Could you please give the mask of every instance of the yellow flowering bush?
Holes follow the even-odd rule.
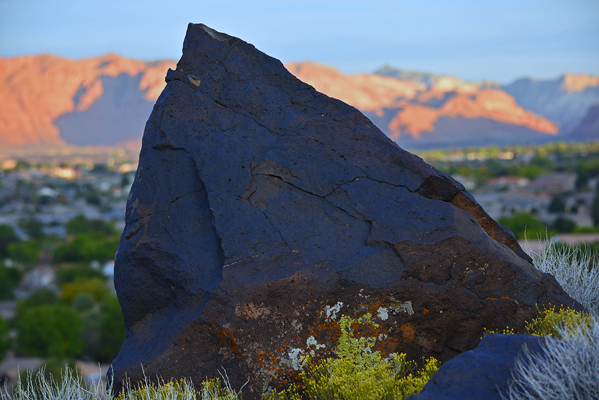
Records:
[[[569,334],[569,332],[577,332],[579,328],[586,326],[590,326],[592,322],[592,316],[586,313],[580,312],[567,308],[562,308],[557,311],[552,307],[542,311],[540,317],[535,319],[526,326],[527,333],[536,336],[550,336],[562,338],[564,333]]]
[[[372,315],[368,313],[356,320],[344,315],[340,318],[341,336],[335,351],[337,358],[328,358],[318,364],[310,355],[303,361],[304,369],[300,374],[300,383],[280,392],[272,392],[266,397],[270,400],[299,400],[303,399],[318,400],[340,399],[347,400],[389,400],[402,399],[413,393],[418,393],[439,367],[438,361],[432,357],[424,361],[424,368],[416,370],[416,362],[407,362],[405,354],[393,354],[387,359],[383,359],[379,352],[371,350],[377,339],[373,337],[355,337],[352,325],[363,324],[379,327],[372,320]]]
[[[526,324],[525,333],[535,336],[548,336],[562,338],[564,334],[568,335],[575,334],[583,327],[589,327],[594,319],[590,314],[576,311],[569,308],[562,308],[556,311],[554,306],[540,311],[540,317],[534,319]],[[513,328],[507,327],[502,330],[492,330],[484,329],[484,334],[488,333],[507,334],[516,334]]]

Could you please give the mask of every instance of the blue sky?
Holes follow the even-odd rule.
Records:
[[[73,58],[92,57],[111,52],[143,60],[179,59],[187,22],[201,22],[219,31],[242,38],[268,54],[284,61],[313,61],[330,65],[346,73],[370,72],[387,63],[401,69],[455,75],[471,81],[486,79],[507,82],[519,77],[553,78],[565,72],[584,72],[599,74],[599,0],[503,0],[385,1],[321,0],[317,1],[217,0],[208,1],[160,0],[131,1],[121,0],[0,0],[0,58],[46,52]]]

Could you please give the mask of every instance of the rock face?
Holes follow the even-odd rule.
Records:
[[[535,304],[566,304],[581,307],[565,294],[552,276],[536,271],[509,231],[491,219],[459,183],[397,146],[356,109],[320,93],[291,75],[280,63],[242,40],[190,23],[177,70],[167,72],[167,85],[156,103],[145,130],[139,166],[127,206],[126,224],[116,256],[115,283],[128,331],[126,340],[111,370],[117,384],[127,376],[135,382],[146,376],[170,378],[190,377],[196,382],[219,376],[218,369],[223,367],[237,390],[245,383],[244,398],[256,398],[265,390],[287,383],[297,375],[301,357],[311,351],[322,357],[332,352],[340,333],[338,321],[341,314],[360,316],[369,311],[378,324],[376,348],[384,354],[395,351],[408,353],[409,357],[434,356],[444,361],[477,346],[484,328],[522,327],[524,319],[535,316]]]
[[[507,396],[514,366],[517,358],[522,354],[523,346],[526,346],[530,353],[542,357],[544,353],[543,342],[551,339],[526,335],[509,335],[487,334],[476,348],[464,353],[442,365],[420,393],[408,397],[407,400],[501,400]]]

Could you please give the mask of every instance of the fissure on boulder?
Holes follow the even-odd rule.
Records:
[[[116,255],[115,284],[127,326],[127,338],[111,370],[118,390],[124,377],[138,383],[144,376],[170,378],[191,377],[195,383],[218,376],[223,367],[235,389],[247,382],[243,398],[258,398],[262,392],[292,381],[301,367],[301,357],[313,351],[320,358],[331,354],[339,334],[339,315],[360,316],[369,311],[380,326],[375,348],[383,353],[406,352],[411,360],[430,355],[444,361],[478,345],[484,328],[520,327],[536,313],[536,305],[581,306],[564,293],[554,278],[535,269],[510,232],[490,218],[461,184],[395,145],[355,108],[323,94],[291,75],[279,61],[266,55],[248,43],[198,24],[189,25],[178,67],[166,75],[167,85],[155,105],[145,129],[138,171],[128,201],[125,228]]]

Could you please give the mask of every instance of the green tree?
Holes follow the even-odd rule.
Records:
[[[562,217],[558,217],[553,224],[553,228],[559,232],[562,233],[573,233],[576,227],[576,223],[568,219]]]
[[[500,217],[497,222],[503,225],[513,232],[517,238],[522,239],[526,237],[531,238],[535,238],[538,236],[544,236],[548,233],[547,228],[542,222],[536,219],[533,215],[526,213],[520,213],[510,217]]]
[[[18,160],[14,169],[19,170],[26,170],[31,168],[31,164],[29,162],[22,160]]]
[[[91,232],[76,236],[71,242],[63,245],[59,245],[54,251],[54,260],[57,262],[73,262],[92,261],[96,260],[102,262],[114,259],[115,253],[119,242],[118,238],[107,237],[100,232]]]
[[[19,221],[19,225],[27,235],[31,238],[40,240],[44,237],[43,230],[43,223],[35,218],[31,218],[29,219],[22,219]]]
[[[551,213],[560,213],[565,211],[566,204],[565,203],[562,197],[563,196],[558,195],[554,197],[553,197],[548,207],[548,211]]]
[[[546,170],[552,169],[553,167],[553,162],[547,157],[539,153],[541,153],[542,152],[537,152],[533,158],[531,160],[529,164],[531,165],[540,167]]]
[[[50,305],[27,309],[19,320],[17,326],[17,343],[19,351],[23,354],[29,356],[68,358],[73,358],[79,355],[83,349],[83,343],[80,338],[83,329],[81,317],[74,311],[64,306],[56,305]]]
[[[87,311],[94,307],[94,299],[91,293],[85,292],[81,292],[73,299],[73,307],[76,311],[81,312]]]
[[[106,284],[102,279],[94,278],[89,280],[81,282],[66,283],[61,286],[61,290],[60,299],[70,305],[72,305],[75,300],[82,292],[92,296],[94,302],[101,303],[109,294],[109,289]]]
[[[39,241],[35,239],[25,241],[21,241],[9,244],[8,249],[9,257],[14,260],[22,263],[26,265],[35,265],[39,260],[41,250]]]
[[[18,301],[16,308],[17,320],[21,318],[28,309],[36,308],[37,307],[47,305],[55,305],[58,301],[58,297],[56,293],[52,290],[47,288],[43,288],[38,290],[34,292],[28,297],[22,300]]]
[[[83,263],[73,264],[63,264],[56,268],[56,280],[59,285],[66,283],[82,282],[95,278],[104,280],[106,279],[100,270],[91,267],[88,262]]]
[[[528,179],[534,179],[541,174],[547,170],[542,167],[528,164],[526,165],[517,165],[510,168],[510,173],[511,175],[524,177]]]
[[[595,190],[595,195],[591,209],[591,213],[593,221],[595,225],[595,226],[599,227],[599,184],[598,184]]]
[[[84,215],[80,215],[67,222],[66,227],[67,233],[76,235],[88,233],[93,232],[101,232],[107,235],[114,235],[117,233],[113,226],[109,223],[102,220],[96,219],[87,219]]]
[[[0,316],[0,362],[4,357],[8,349],[10,348],[12,343],[9,334],[9,326],[7,322]]]
[[[8,257],[8,248],[9,244],[20,241],[19,240],[14,230],[11,226],[7,225],[0,225],[0,258],[2,259]]]
[[[125,339],[126,331],[122,310],[117,298],[114,296],[109,296],[102,302],[100,310],[103,316],[102,322],[100,328],[102,340],[100,351],[97,357],[98,360],[104,362],[111,362],[117,355]]]
[[[13,293],[13,289],[18,285],[21,280],[23,275],[22,271],[16,268],[7,268],[0,260],[0,300],[12,299],[14,297]]]
[[[80,336],[85,346],[83,354],[97,361],[105,361],[100,359],[100,356],[102,344],[102,334],[101,327],[106,317],[101,313],[93,310],[84,314],[82,318],[83,320],[83,330],[81,336]],[[108,360],[109,362],[113,360]]]

